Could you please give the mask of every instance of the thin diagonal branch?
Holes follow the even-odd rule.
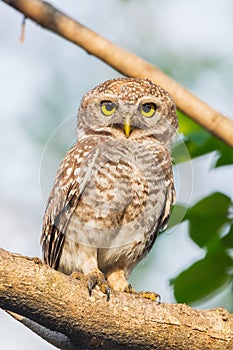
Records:
[[[1,0],[18,10],[27,17],[31,19],[45,28],[48,29],[83,48],[90,54],[94,55],[126,76],[144,78],[148,78],[164,87],[173,97],[177,106],[181,111],[201,125],[206,129],[229,145],[233,147],[233,121],[229,119],[205,103],[189,91],[172,79],[166,75],[157,68],[139,57],[113,44],[93,31],[82,25],[70,17],[66,15],[47,2],[39,0]]]
[[[78,350],[78,348],[72,345],[67,337],[63,334],[58,332],[52,331],[49,329],[27,318],[13,312],[6,310],[7,313],[16,320],[38,335],[49,343],[62,350]]]

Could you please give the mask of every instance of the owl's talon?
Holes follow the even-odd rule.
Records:
[[[145,292],[138,292],[133,288],[131,284],[127,284],[129,285],[125,288],[125,292],[136,295],[136,296],[141,297],[152,300],[153,301],[157,301],[159,305],[161,302],[161,296],[157,293],[147,291]]]
[[[87,284],[88,291],[90,297],[92,294],[92,290],[98,285],[102,293],[106,294],[107,296],[107,301],[111,300],[110,299],[110,296],[111,290],[105,278],[102,274],[96,274],[89,276],[89,278]]]
[[[127,284],[129,285],[125,288],[125,292],[126,292],[131,294],[136,292],[135,291],[131,284]]]
[[[89,295],[91,298],[92,290],[94,289],[95,285],[94,286],[91,280],[88,280],[87,285]]]
[[[69,276],[75,279],[80,280],[84,278],[84,277],[83,273],[76,271],[74,272]]]
[[[161,302],[161,298],[160,294],[152,292],[145,291],[147,292],[140,292],[138,293],[142,295],[141,296],[147,299],[149,299],[153,301],[157,301],[159,305]]]
[[[106,284],[105,291],[104,293],[107,294],[107,299],[105,300],[109,301],[110,300],[110,296],[111,290],[109,286],[107,285]]]

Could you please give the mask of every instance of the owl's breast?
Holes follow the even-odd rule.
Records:
[[[161,174],[160,167],[156,158],[155,154],[148,153],[148,148],[135,142],[129,142],[112,140],[98,145],[98,153],[89,177],[86,183],[77,207],[72,217],[67,234],[71,236],[75,234],[75,239],[81,240],[84,244],[94,245],[100,247],[107,247],[122,244],[132,240],[142,235],[142,226],[149,232],[160,215],[159,203],[164,200],[164,191],[161,187]]]

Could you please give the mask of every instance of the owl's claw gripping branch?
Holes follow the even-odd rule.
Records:
[[[129,285],[125,288],[125,292],[132,294],[130,293],[135,293],[135,291],[131,284],[127,284]]]
[[[125,292],[136,295],[140,297],[141,297],[152,300],[153,301],[157,301],[159,305],[161,302],[161,296],[157,293],[147,291],[139,292],[135,291],[131,284],[130,284],[126,287]]]
[[[157,301],[159,305],[161,302],[161,298],[160,294],[152,292],[145,291],[147,292],[139,292],[139,296],[140,295],[145,298],[148,299],[152,300],[153,301]]]
[[[101,272],[97,273],[89,274],[90,275],[85,275],[81,272],[73,272],[71,275],[71,277],[79,280],[84,280],[88,282],[86,282],[89,295],[90,297],[92,294],[92,290],[97,286],[99,286],[101,292],[107,295],[107,301],[111,300],[110,299],[110,296],[111,290],[104,276]]]
[[[111,291],[109,286],[104,276],[101,273],[89,275],[87,283],[88,292],[90,297],[92,293],[92,290],[96,287],[94,286],[99,286],[101,292],[107,295],[107,301],[111,300],[110,299],[110,293]]]

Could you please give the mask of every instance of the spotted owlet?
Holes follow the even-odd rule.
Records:
[[[41,241],[44,261],[50,266],[66,274],[82,273],[86,275],[89,293],[96,284],[105,286],[105,291],[108,295],[111,288],[117,291],[123,291],[129,288],[127,280],[133,268],[151,249],[155,241],[157,232],[165,228],[175,196],[170,147],[176,135],[177,121],[175,104],[169,94],[162,88],[146,79],[121,78],[107,81],[99,85],[86,94],[82,99],[78,114],[77,142],[67,154],[60,165],[48,202],[44,218]]]

